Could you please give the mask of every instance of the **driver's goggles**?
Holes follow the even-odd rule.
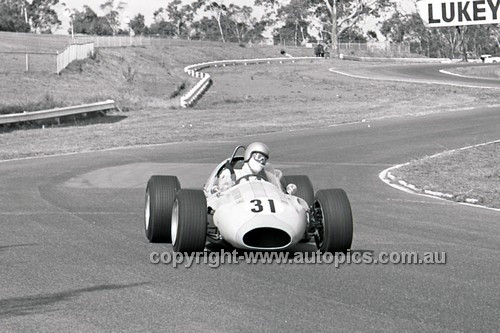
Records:
[[[253,153],[253,159],[254,159],[260,163],[260,164],[265,165],[267,161],[267,156],[261,153],[256,152],[258,153]]]

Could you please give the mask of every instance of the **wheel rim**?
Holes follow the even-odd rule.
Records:
[[[314,220],[316,221],[317,225],[314,235],[315,241],[318,249],[321,249],[323,245],[324,241],[324,227],[325,229],[323,218],[323,214],[321,205],[317,200],[314,205]]]
[[[149,188],[146,192],[146,196],[145,213],[145,226],[146,230],[149,230],[150,218],[150,201],[151,201],[150,197]]]
[[[172,244],[174,244],[176,243],[178,227],[178,210],[179,212],[178,202],[179,201],[175,200],[172,212],[171,227],[171,232]]]

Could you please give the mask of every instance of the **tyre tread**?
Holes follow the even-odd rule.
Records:
[[[200,190],[184,189],[177,192],[178,207],[179,211],[177,237],[176,243],[174,244],[174,251],[179,252],[199,252],[204,250],[206,238],[207,224],[207,209],[206,198],[204,192]]]
[[[353,235],[353,227],[351,206],[345,191],[341,189],[328,189],[324,190],[319,190],[316,194],[316,199],[320,204],[322,208],[324,227],[324,233],[323,246],[319,249],[323,252],[345,252],[351,247]]]

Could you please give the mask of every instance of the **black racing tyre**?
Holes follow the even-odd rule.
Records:
[[[147,184],[145,198],[145,212],[144,216],[145,224],[145,231],[147,239],[151,242],[162,242],[171,243],[171,214],[177,191],[181,188],[179,180],[176,176],[162,176],[154,175],[149,180]]]
[[[315,236],[316,243],[318,248],[321,252],[345,252],[351,247],[353,235],[353,223],[351,207],[347,196],[344,190],[340,189],[328,189],[324,190],[319,190],[316,194],[313,210],[314,218],[318,224]]]
[[[205,194],[202,190],[189,190],[187,189],[178,191],[176,199],[173,206],[172,215],[171,229],[173,248],[175,252],[199,252],[203,251],[205,246],[207,229],[207,206]]]
[[[297,191],[296,196],[301,198],[305,200],[310,207],[314,201],[314,191],[313,186],[308,176],[304,175],[288,175],[283,177],[285,181],[285,189],[288,184],[295,184],[297,187]]]

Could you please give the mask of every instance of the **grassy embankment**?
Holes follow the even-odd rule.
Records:
[[[498,103],[497,91],[442,86],[439,90],[432,86],[416,84],[358,80],[332,74],[326,69],[333,67],[359,66],[359,63],[329,59],[321,62],[304,61],[293,64],[254,65],[229,68],[210,69],[215,84],[195,108],[185,109],[178,108],[178,96],[197,81],[183,73],[183,66],[210,60],[279,57],[280,47],[242,47],[235,45],[195,43],[189,44],[115,49],[99,49],[96,58],[74,63],[60,75],[44,73],[2,73],[0,83],[2,100],[0,109],[22,107],[48,100],[61,105],[72,105],[114,98],[122,111],[103,118],[104,122],[68,127],[63,126],[40,129],[29,129],[0,133],[4,144],[0,146],[0,159],[102,149],[112,147],[229,137],[295,129],[324,127],[329,125],[382,117],[443,112],[463,109],[464,105],[486,106]],[[310,55],[311,49],[286,49],[294,56]],[[498,155],[490,154],[488,159],[499,166]],[[412,173],[404,173],[402,177],[407,179]],[[450,183],[442,176],[444,185]],[[377,64],[362,64],[369,67]]]

